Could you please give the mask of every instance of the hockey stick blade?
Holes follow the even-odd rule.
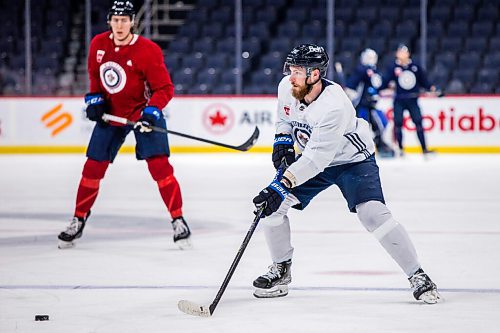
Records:
[[[258,127],[255,127],[254,131],[251,136],[246,142],[239,146],[233,148],[240,151],[247,151],[254,146],[254,145],[259,137],[260,132]]]
[[[153,131],[175,135],[190,139],[207,143],[223,147],[230,149],[241,151],[248,151],[256,142],[259,137],[260,132],[257,126],[255,127],[254,131],[248,140],[239,146],[235,146],[199,137],[194,136],[187,134],[165,129],[160,127],[150,126]],[[108,114],[104,114],[102,118],[105,121],[111,121],[119,123],[126,125],[135,126],[136,122],[131,121],[126,118]]]
[[[197,304],[187,300],[181,300],[178,302],[178,306],[179,310],[187,314],[195,316],[206,317],[210,317],[212,314],[208,306],[201,306]]]
[[[262,214],[266,206],[262,204],[255,213],[255,217],[234,259],[229,270],[212,303],[208,306],[202,306],[186,300],[182,300],[178,302],[178,306],[179,310],[187,314],[204,317],[208,317],[212,316],[227,287],[232,276],[235,271],[238,264],[262,216]]]

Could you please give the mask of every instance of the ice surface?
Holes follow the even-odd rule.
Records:
[[[0,332],[239,332],[497,332],[500,326],[500,212],[500,155],[439,155],[425,162],[421,155],[409,155],[403,159],[379,160],[386,200],[396,219],[406,227],[415,244],[425,270],[439,286],[446,302],[435,305],[422,305],[413,300],[406,277],[373,237],[365,231],[353,214],[349,213],[338,189],[332,188],[320,194],[305,211],[290,214],[295,255],[292,268],[293,282],[288,296],[277,299],[257,299],[252,296],[252,280],[266,271],[270,262],[262,231],[258,228],[213,316],[209,318],[192,317],[177,310],[177,301],[185,299],[204,305],[210,305],[253,219],[251,199],[274,176],[269,154],[177,154],[170,158],[183,191],[185,216],[193,231],[194,250],[178,251],[173,243],[169,217],[144,162],[137,162],[132,155],[120,155],[108,171],[83,237],[72,250],[58,250],[56,235],[68,225],[72,214],[77,186],[85,158],[80,155],[0,155]],[[35,314],[49,314],[50,321],[34,322]]]

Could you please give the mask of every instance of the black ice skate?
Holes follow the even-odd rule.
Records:
[[[173,239],[175,244],[177,244],[180,249],[183,250],[193,248],[190,239],[191,233],[189,228],[186,222],[183,217],[178,217],[172,221],[172,225],[174,232]]]
[[[442,300],[441,295],[438,293],[436,284],[432,282],[428,275],[420,268],[414,275],[409,278],[409,281],[411,285],[415,299],[420,300],[426,303],[430,304],[434,304]]]
[[[79,238],[82,236],[83,230],[85,226],[86,221],[90,215],[90,210],[85,218],[73,217],[72,221],[65,231],[61,232],[58,236],[59,241],[58,246],[59,249],[64,249],[71,248],[75,246],[74,240]]]
[[[265,298],[282,297],[288,295],[288,284],[291,283],[291,260],[279,263],[273,263],[273,265],[269,266],[269,272],[261,276],[254,280],[253,285],[256,289],[253,295],[258,298]]]

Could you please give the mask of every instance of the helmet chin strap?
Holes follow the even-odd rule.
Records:
[[[310,73],[306,78],[305,83],[307,87],[307,94],[309,94],[312,90],[313,86],[321,80],[321,77],[320,77],[314,82],[309,84],[308,82],[307,84],[307,81],[310,77]]]

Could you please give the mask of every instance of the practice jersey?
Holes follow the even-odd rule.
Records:
[[[127,118],[136,122],[141,116],[142,109],[148,105],[163,109],[172,98],[174,89],[170,76],[164,63],[162,51],[158,45],[148,39],[135,34],[128,45],[116,46],[111,32],[105,32],[95,36],[91,42],[88,60],[88,69],[90,81],[90,91],[94,93],[98,92],[103,94],[112,114],[118,116]]]
[[[276,123],[276,133],[287,133],[292,135],[296,146],[302,156],[287,169],[295,176],[296,184],[299,185],[323,171],[326,167],[362,161],[372,155],[375,150],[371,132],[368,123],[364,120],[356,117],[356,112],[351,102],[340,85],[322,78],[323,89],[319,96],[309,105],[294,98],[291,92],[292,86],[289,80],[289,76],[285,76],[280,83],[278,89],[278,119]]]
[[[428,90],[432,87],[431,86],[423,69],[417,64],[411,61],[406,65],[402,65],[397,59],[393,65],[389,67],[383,78],[383,82],[380,88],[381,90],[387,88],[390,81],[394,81],[396,84],[396,92],[395,99],[399,99],[418,98],[420,90],[422,87]]]
[[[378,93],[378,90],[382,84],[382,77],[376,67],[364,65],[360,64],[355,70],[353,74],[348,78],[346,85],[347,88],[357,91],[358,96],[353,102],[354,106],[367,107],[373,107],[376,102],[373,96]]]

